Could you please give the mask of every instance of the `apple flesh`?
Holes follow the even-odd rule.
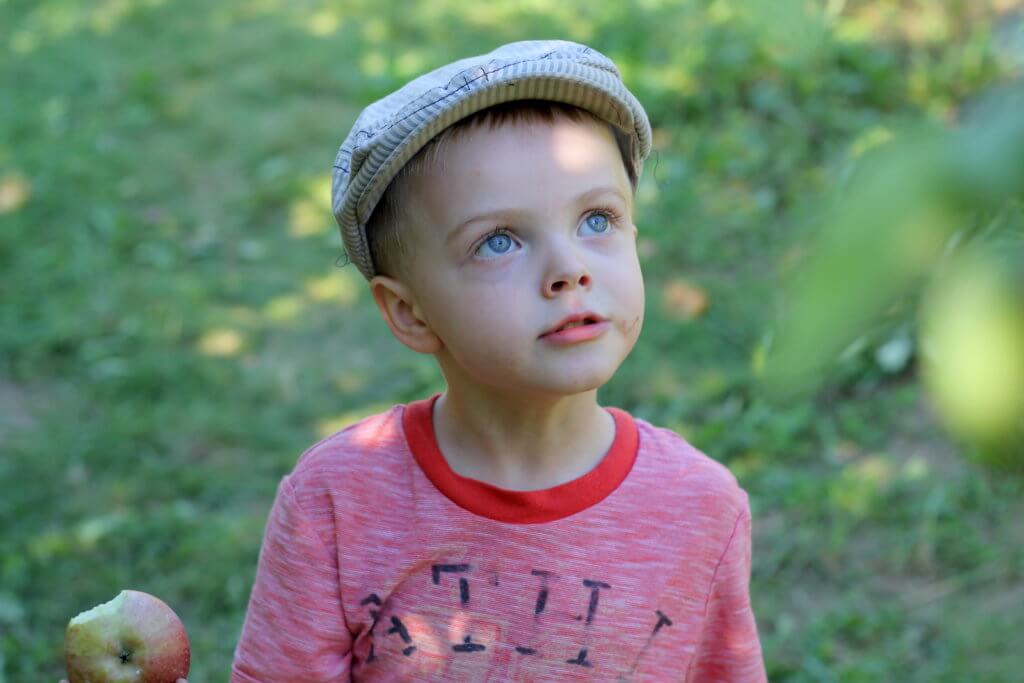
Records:
[[[124,590],[112,600],[84,612],[71,619],[65,635],[64,654],[69,683],[174,683],[180,678],[187,678],[190,664],[190,646],[184,626],[176,614],[166,603],[147,593],[131,590]]]

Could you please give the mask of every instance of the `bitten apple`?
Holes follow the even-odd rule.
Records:
[[[72,618],[66,631],[64,653],[69,683],[172,683],[187,676],[190,664],[190,646],[184,625],[172,609],[161,600],[147,593],[133,590],[124,590],[112,600],[97,606]]]

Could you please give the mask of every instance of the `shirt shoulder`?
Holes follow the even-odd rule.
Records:
[[[653,492],[656,497],[662,497],[674,504],[696,509],[707,515],[734,523],[743,512],[749,515],[749,500],[746,491],[741,487],[734,474],[724,465],[701,451],[676,432],[670,429],[653,425],[645,420],[634,417],[639,435],[638,464],[645,469],[653,482],[659,482]]]
[[[410,454],[402,423],[404,405],[396,405],[384,411],[368,416],[312,445],[300,455],[292,471],[283,477],[278,488],[278,498],[302,510],[326,540],[336,538],[338,520],[346,520],[346,524],[357,524],[372,516],[389,500],[405,500],[411,486],[413,460]]]
[[[346,477],[368,474],[409,452],[402,425],[403,405],[394,405],[389,409],[367,416],[308,447],[298,458],[294,467],[287,477],[295,488],[299,488],[341,476]]]

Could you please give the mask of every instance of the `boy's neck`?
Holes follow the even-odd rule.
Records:
[[[434,405],[433,424],[439,447],[450,467],[458,474],[512,490],[534,490],[550,488],[582,476],[599,463],[612,444],[615,434],[614,418],[597,404],[597,391],[593,390],[579,394],[541,399],[534,397],[524,399],[463,388],[453,389],[451,385]]]

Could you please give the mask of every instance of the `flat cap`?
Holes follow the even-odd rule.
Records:
[[[516,100],[547,100],[578,106],[616,127],[629,141],[629,155],[637,178],[651,147],[651,127],[642,105],[624,85],[619,70],[609,58],[587,46],[567,41],[521,41],[502,46],[489,53],[456,61],[417,78],[363,110],[339,150],[334,165],[332,181],[332,207],[348,257],[368,280],[376,274],[366,238],[366,223],[388,185],[404,165],[435,136],[459,120],[488,107]]]

